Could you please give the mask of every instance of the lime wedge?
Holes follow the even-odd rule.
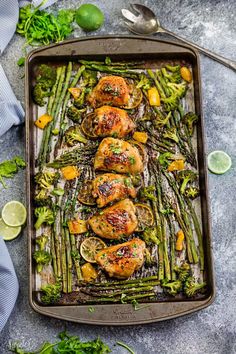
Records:
[[[14,239],[20,234],[21,230],[21,226],[17,227],[11,227],[5,224],[3,220],[4,219],[0,219],[0,234],[3,238],[4,240],[9,241]]]
[[[212,173],[219,174],[223,174],[229,170],[232,164],[232,163],[231,159],[229,155],[223,151],[212,151],[208,156],[207,160],[208,164],[208,168]]]
[[[11,201],[6,204],[5,205],[2,210],[2,218],[5,224],[9,225],[7,226],[16,227],[21,226],[25,223],[27,214],[25,206],[21,203],[17,201]]]

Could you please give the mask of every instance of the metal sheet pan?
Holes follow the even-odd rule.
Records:
[[[26,108],[26,133],[27,173],[28,234],[29,301],[33,309],[39,313],[58,318],[83,323],[101,325],[131,325],[149,323],[169,319],[190,313],[205,308],[213,302],[215,294],[214,273],[212,259],[211,232],[208,199],[207,177],[204,144],[204,122],[202,113],[201,90],[199,56],[191,47],[172,42],[147,37],[125,36],[106,36],[75,39],[35,50],[28,55],[26,66],[26,82],[25,86]],[[35,276],[32,263],[32,239],[34,238],[32,201],[34,188],[33,179],[35,160],[34,152],[35,140],[33,132],[34,123],[35,107],[32,101],[31,94],[35,67],[40,63],[61,63],[75,60],[82,57],[96,59],[110,55],[115,60],[149,60],[153,61],[178,60],[190,63],[193,71],[194,93],[194,101],[195,111],[200,117],[197,129],[197,150],[199,170],[199,179],[201,194],[201,211],[202,227],[204,238],[204,247],[206,263],[206,274],[208,290],[204,297],[197,300],[173,299],[151,303],[141,310],[135,312],[131,304],[94,305],[95,312],[88,312],[88,305],[76,305],[44,306],[38,302],[35,290]]]

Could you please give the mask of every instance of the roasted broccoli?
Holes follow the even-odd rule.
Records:
[[[41,206],[46,206],[46,205],[50,206],[52,204],[52,200],[50,195],[48,193],[47,189],[41,189],[37,191],[34,198],[34,202],[35,200],[36,205]]]
[[[164,138],[167,138],[176,142],[177,144],[179,141],[179,137],[178,139],[176,128],[172,127],[174,128],[169,128],[168,131],[167,129],[163,135]]]
[[[151,255],[148,249],[146,247],[145,252],[145,263],[148,267],[149,266],[153,265],[154,261],[153,257]]]
[[[160,154],[158,158],[158,161],[161,166],[165,168],[168,167],[168,166],[170,163],[171,158],[172,160],[173,154],[169,152],[165,152],[165,153]]]
[[[87,88],[85,87],[83,87],[81,93],[79,97],[74,100],[74,106],[79,109],[83,109],[84,108],[85,98],[87,93],[89,92]]]
[[[167,70],[173,72],[171,73],[176,73],[180,72],[180,67],[181,69],[180,65],[173,66],[168,64],[165,66]]]
[[[84,70],[82,74],[82,76],[84,80],[83,84],[90,87],[95,86],[97,82],[97,73],[96,71],[88,70]]]
[[[199,188],[190,186],[189,188],[186,188],[184,194],[187,198],[194,199],[198,197],[200,193]]]
[[[87,139],[81,134],[80,127],[77,125],[73,126],[71,126],[65,133],[65,139],[66,143],[70,146],[73,146],[80,142],[85,143],[87,143]]]
[[[151,200],[156,201],[156,198],[154,193],[155,189],[155,186],[152,185],[147,187],[142,187],[140,190],[140,198],[144,200]]]
[[[181,98],[185,96],[187,89],[188,86],[187,86],[185,82],[183,82],[178,84],[176,83],[167,83],[167,85],[169,89],[172,93],[171,97],[172,96],[175,96],[179,98]]]
[[[53,211],[49,208],[45,206],[41,207],[37,207],[35,210],[35,215],[37,219],[37,220],[34,226],[36,230],[39,229],[42,224],[45,223],[49,225],[53,224],[54,220],[54,215]]]
[[[167,293],[174,296],[179,293],[182,289],[182,282],[180,280],[176,280],[171,282],[170,283],[168,279],[164,279],[161,284],[161,285],[165,290],[166,288]]]
[[[185,192],[186,187],[189,182],[192,182],[196,180],[198,176],[196,173],[191,170],[181,170],[183,171],[179,171],[177,175],[177,180],[182,183],[180,189],[181,194],[184,194]]]
[[[41,64],[39,68],[38,75],[36,79],[36,83],[33,89],[33,98],[36,104],[40,106],[44,106],[46,102],[43,98],[49,97],[51,94],[51,90],[56,81],[56,69],[52,67],[50,67],[44,64]]]
[[[198,120],[198,116],[194,113],[193,112],[189,112],[185,114],[182,121],[183,121],[183,122],[187,127],[189,135],[192,136],[194,131],[194,126]]]
[[[67,117],[75,123],[80,123],[82,118],[83,113],[87,110],[83,108],[84,109],[79,109],[74,106],[70,106],[67,110]]]
[[[180,83],[182,79],[181,77],[180,70],[180,66],[178,66],[178,70],[177,70],[174,72],[169,72],[165,69],[167,68],[162,68],[161,70],[162,74],[167,81],[174,83]]]
[[[160,129],[164,127],[166,125],[167,125],[171,116],[171,112],[169,112],[166,116],[158,114],[156,114],[155,120],[153,122],[154,127],[158,129]]]
[[[49,264],[52,258],[49,252],[42,250],[38,250],[33,253],[33,257],[36,262],[37,266],[36,268],[38,273],[40,273],[42,271],[43,267],[44,266]]]
[[[176,266],[174,267],[174,271],[177,273],[178,277],[179,280],[183,282],[185,282],[185,280],[189,277],[191,273],[191,269],[189,264],[185,262],[186,263],[184,263],[180,266]]]
[[[57,182],[60,177],[60,174],[57,172],[46,171],[44,172],[38,172],[35,176],[35,182],[42,188],[46,188],[44,189],[50,188],[50,186]]]
[[[173,95],[170,96],[165,98],[162,98],[162,100],[164,103],[164,107],[167,112],[169,112],[173,110],[177,109],[177,108],[179,105],[179,97],[173,94]]]
[[[43,251],[48,241],[48,236],[43,234],[43,235],[40,236],[36,238],[36,243],[38,246],[40,251]]]
[[[55,284],[49,284],[45,286],[42,287],[41,290],[43,294],[41,295],[41,299],[43,303],[48,304],[52,304],[56,303],[60,299],[61,293],[61,286],[60,282],[56,282]]]
[[[150,89],[152,85],[150,79],[143,73],[141,73],[140,76],[140,80],[137,85],[136,87],[138,88],[142,88],[142,89],[146,90]]]
[[[158,233],[156,228],[152,228],[146,227],[142,235],[143,240],[148,244],[154,244],[158,245],[160,242],[160,241],[158,237]]]
[[[187,297],[191,297],[195,295],[200,291],[204,291],[206,286],[206,282],[198,283],[196,283],[193,277],[188,277],[185,282],[184,285],[184,292]]]

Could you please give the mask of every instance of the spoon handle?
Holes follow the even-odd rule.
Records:
[[[219,55],[211,51],[189,41],[170,31],[164,28],[159,28],[157,32],[161,32],[166,33],[187,44],[193,47],[212,59],[226,66],[227,67],[236,71],[236,61],[230,60]]]

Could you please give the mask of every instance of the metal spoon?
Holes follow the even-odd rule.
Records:
[[[236,70],[236,62],[232,60],[227,59],[204,48],[185,39],[170,31],[166,29],[161,26],[159,21],[156,17],[152,10],[145,6],[140,4],[130,4],[132,8],[138,15],[126,9],[121,9],[122,15],[131,22],[125,22],[125,23],[129,30],[134,33],[140,35],[150,35],[156,33],[166,33],[187,44],[195,48],[207,56],[231,69]]]

